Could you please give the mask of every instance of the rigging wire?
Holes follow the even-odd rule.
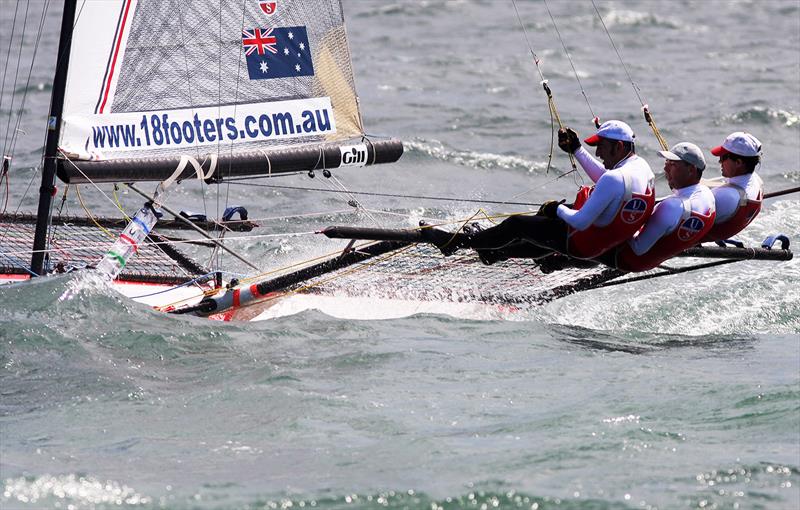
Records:
[[[45,32],[44,29],[46,18],[46,14],[49,7],[49,0],[43,4],[42,12],[34,45],[32,58],[25,85],[22,100],[18,110],[16,123],[11,136],[10,149],[7,155],[13,156],[18,138],[18,136],[29,89],[35,61],[40,44],[42,35]]]
[[[8,48],[3,73],[2,82],[0,82],[0,111],[2,111],[2,106],[3,100],[5,96],[5,85],[6,77],[8,69],[10,63],[10,59],[11,49],[13,45],[14,34],[16,26],[17,8],[18,4],[15,4],[14,17],[11,28],[11,34],[9,38]],[[9,109],[9,113],[11,113],[11,109]]]
[[[233,112],[232,114],[235,118],[238,106],[238,98],[240,91],[240,85],[242,66],[242,59],[244,47],[241,43],[238,47],[237,68],[233,100],[230,102],[233,106]],[[219,18],[219,34],[218,38],[220,51],[219,50],[220,58],[218,62],[218,91],[221,91],[221,84],[222,76],[221,69],[222,25],[222,3],[220,0]],[[244,31],[247,0],[241,0],[241,9],[242,13],[240,25],[240,34]],[[233,142],[228,145],[229,160],[227,168],[229,176],[231,173],[231,167],[233,159]],[[227,209],[230,199],[230,186],[226,186],[224,205]],[[217,209],[219,212],[219,202],[220,190],[218,187],[216,191],[217,203]],[[226,178],[222,166],[218,170],[220,178]],[[217,268],[221,267],[221,254],[217,255]],[[218,160],[220,155],[221,141],[217,144]],[[268,165],[270,159],[267,157]],[[222,103],[221,99],[218,104]],[[218,105],[218,112],[220,111]]]
[[[551,115],[556,121],[561,129],[565,128],[560,117],[550,88],[547,81],[544,76],[540,66],[540,60],[534,51],[529,38],[523,21],[516,5],[516,0],[512,0],[512,4],[515,10],[516,16],[523,31],[524,36],[537,70],[541,79],[541,83],[546,94]],[[575,161],[574,154],[568,154],[572,169],[577,175],[577,167]],[[553,154],[554,140],[551,139],[551,144],[550,153],[548,157],[548,171]],[[553,130],[551,128],[551,138]]]
[[[667,142],[661,134],[649,109],[649,107],[645,102],[640,94],[640,90],[634,81],[629,71],[628,67],[623,59],[619,50],[613,39],[594,0],[591,0],[591,2],[604,30],[607,35],[612,46],[628,78],[641,105],[645,119],[663,150],[669,150]]]
[[[232,184],[238,184],[250,186],[280,189],[286,189],[302,191],[313,191],[333,193],[342,193],[350,195],[357,195],[398,198],[417,199],[443,201],[509,205],[516,205],[536,207],[540,206],[540,203],[519,202],[473,199],[454,197],[426,196],[422,195],[410,195],[386,193],[335,189],[315,188],[298,186],[276,185],[247,182],[241,182],[252,178],[232,178],[227,181]],[[569,173],[567,171],[556,178],[564,177]]]
[[[9,113],[3,147],[3,153],[7,154],[11,121],[14,109],[14,97],[17,85],[17,81],[19,77],[19,70],[24,44],[24,38],[27,25],[27,21],[30,2],[27,2],[26,5],[24,17],[22,24],[22,32],[20,38],[19,48],[13,84],[11,91],[11,96],[10,100]],[[15,23],[16,21],[16,5],[15,7]],[[5,72],[4,74],[4,82],[5,80]],[[13,27],[12,29],[12,36],[13,34]]]
[[[561,35],[554,17],[549,7],[547,0],[544,0],[544,4],[557,34],[558,38],[567,57],[586,103],[592,116],[592,121],[597,129],[600,127],[600,119],[595,113],[591,105],[587,94],[583,86],[569,51]]]

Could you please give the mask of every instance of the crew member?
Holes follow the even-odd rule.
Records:
[[[715,147],[710,151],[714,156],[718,156],[724,183],[712,190],[716,203],[716,219],[713,227],[703,240],[704,242],[726,240],[740,232],[757,216],[761,209],[763,195],[761,178],[755,173],[756,166],[760,164],[761,144],[753,135],[745,132],[736,132],[729,135],[720,146]]]
[[[475,247],[485,264],[510,257],[540,258],[555,251],[577,258],[592,259],[626,241],[642,226],[653,210],[654,198],[653,173],[646,161],[635,154],[634,133],[626,123],[616,120],[611,120],[602,124],[594,135],[584,140],[588,145],[596,147],[596,158],[583,148],[574,130],[567,128],[559,131],[559,148],[573,154],[596,186],[581,188],[574,203],[568,206],[556,201],[547,201],[535,216],[512,216],[496,226],[470,235],[445,233],[434,229],[423,229],[422,234],[448,254],[463,246]]]
[[[700,184],[702,173],[706,166],[705,159],[699,147],[691,143],[683,142],[675,145],[668,151],[659,151],[660,155],[666,159],[664,168],[668,184],[673,191],[673,195],[659,202],[644,226],[635,236],[612,253],[601,256],[599,260],[625,271],[644,271],[656,267],[664,261],[697,244],[710,230],[714,224],[715,212],[714,196],[707,186]]]

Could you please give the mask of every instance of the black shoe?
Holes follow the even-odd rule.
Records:
[[[501,250],[483,249],[475,249],[476,253],[483,264],[488,266],[499,262],[508,260],[508,257],[502,254]]]
[[[470,238],[484,230],[482,226],[478,222],[474,222],[470,225],[466,225],[461,229],[465,235]]]
[[[570,258],[558,253],[552,253],[552,254],[542,257],[536,260],[537,265],[542,273],[547,274],[570,267],[574,267]]]

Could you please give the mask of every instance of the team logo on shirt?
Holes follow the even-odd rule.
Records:
[[[639,198],[632,198],[622,207],[621,214],[621,218],[624,223],[631,224],[635,223],[642,218],[646,211],[647,205],[643,199]]]
[[[702,220],[696,217],[690,217],[681,224],[678,230],[678,238],[682,241],[689,241],[699,233],[704,228],[705,224]]]

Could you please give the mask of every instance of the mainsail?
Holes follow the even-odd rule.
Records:
[[[189,3],[172,0],[87,0],[75,13],[59,147],[70,159],[59,159],[58,176],[67,183],[162,180],[171,176],[187,156],[197,163],[185,164],[177,179],[196,175],[218,178],[396,161],[402,153],[402,144],[396,140],[369,140],[364,137],[341,7],[339,0],[309,0],[277,2],[270,15],[256,0],[225,0]]]
[[[78,7],[75,0],[65,2],[36,226],[31,271],[35,274],[46,272],[45,254],[55,175],[68,184],[112,182],[162,181],[163,189],[175,181],[194,176],[218,181],[228,177],[356,166],[397,161],[403,150],[400,140],[367,138],[362,127],[340,2],[336,0],[299,0],[272,2],[226,0],[190,3],[171,0],[84,0]]]

